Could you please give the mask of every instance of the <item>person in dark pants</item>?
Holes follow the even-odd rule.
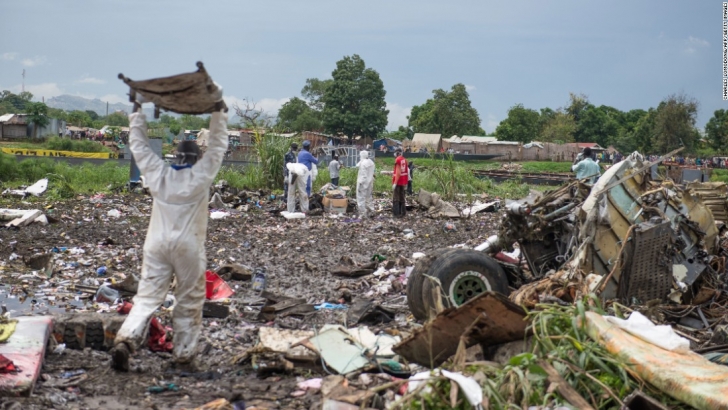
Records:
[[[284,159],[284,198],[288,199],[288,176],[289,172],[286,166],[289,163],[293,163],[297,162],[297,152],[298,146],[296,142],[291,143],[289,151],[285,154]]]
[[[414,164],[412,160],[408,165],[409,174],[409,178],[407,186],[407,194],[409,195],[413,195],[412,185],[413,183],[413,176]]]
[[[404,217],[406,214],[405,191],[409,180],[409,170],[406,159],[403,157],[401,148],[397,148],[395,152],[396,157],[394,169],[393,182],[392,189],[393,187],[393,215],[398,218]]]
[[[329,163],[330,183],[336,187],[340,186],[339,185],[339,174],[341,166],[340,162],[338,160],[338,156],[333,153],[331,162]]]

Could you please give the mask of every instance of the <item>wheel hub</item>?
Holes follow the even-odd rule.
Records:
[[[467,271],[459,274],[451,283],[449,295],[452,302],[457,306],[459,306],[476,296],[491,289],[489,281],[480,273],[472,271]]]

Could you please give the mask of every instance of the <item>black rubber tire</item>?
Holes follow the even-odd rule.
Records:
[[[69,350],[70,349],[78,350],[82,349],[80,341],[79,341],[75,330],[75,326],[71,324],[66,324],[63,335],[63,342]]]
[[[440,294],[442,299],[442,304],[445,308],[458,306],[478,294],[470,295],[460,303],[455,300],[452,293],[452,284],[466,272],[470,272],[469,276],[475,276],[485,284],[488,289],[508,296],[509,292],[507,276],[499,264],[492,258],[482,252],[471,250],[458,249],[444,254],[437,258],[430,266],[427,275],[439,279],[442,286]],[[417,319],[427,319],[429,311],[434,309],[436,304],[432,297],[433,281],[425,280],[422,285],[422,300],[425,308],[423,316]]]
[[[426,281],[424,275],[428,273],[432,264],[439,258],[446,253],[454,251],[452,248],[440,248],[420,259],[416,262],[413,270],[408,279],[407,286],[407,300],[409,309],[417,319],[422,319],[427,317],[427,305],[423,299],[423,283]]]
[[[86,328],[86,341],[85,346],[90,347],[94,350],[98,350],[100,351],[104,350],[104,341],[105,337],[103,325],[101,321],[95,321],[87,323]]]

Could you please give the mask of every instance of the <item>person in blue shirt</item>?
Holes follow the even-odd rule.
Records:
[[[311,144],[309,140],[305,140],[302,145],[302,149],[298,155],[298,162],[305,165],[310,172],[312,168],[312,164],[317,164],[318,166],[319,161],[309,152]],[[306,192],[309,197],[311,194],[311,177],[309,176],[307,181],[306,188]]]

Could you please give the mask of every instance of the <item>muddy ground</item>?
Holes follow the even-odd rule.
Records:
[[[259,296],[252,292],[250,282],[230,281],[236,292],[228,319],[205,319],[200,355],[206,371],[191,376],[169,369],[170,355],[143,349],[134,356],[130,374],[117,373],[109,368],[110,356],[104,351],[66,349],[62,354],[47,353],[42,375],[31,398],[0,399],[0,408],[61,409],[193,408],[221,397],[243,396],[248,408],[309,409],[321,401],[321,394],[309,392],[300,397],[291,397],[298,381],[327,375],[321,366],[295,368],[289,372],[267,374],[254,370],[250,363],[233,364],[231,359],[254,345],[258,326],[275,326],[284,328],[309,329],[324,323],[344,324],[345,311],[319,311],[304,319],[288,317],[264,324],[256,319],[260,304],[253,303]],[[224,263],[236,262],[253,268],[266,267],[267,292],[306,299],[308,303],[339,302],[347,289],[354,298],[369,296],[398,311],[397,319],[376,329],[394,328],[407,332],[413,325],[402,287],[376,286],[386,281],[369,276],[353,279],[334,276],[329,272],[346,255],[361,263],[370,261],[374,254],[386,255],[388,259],[410,258],[414,252],[428,252],[441,247],[463,244],[472,248],[494,233],[502,215],[498,213],[479,213],[468,219],[455,220],[456,231],[443,230],[445,220],[428,218],[425,211],[413,210],[403,219],[393,219],[388,211],[388,198],[376,199],[380,211],[373,219],[360,220],[353,214],[337,218],[322,216],[290,221],[267,211],[274,203],[264,204],[247,212],[235,212],[223,220],[210,220],[206,245],[209,269],[214,270]],[[129,273],[140,273],[142,249],[151,208],[151,198],[137,194],[132,195],[83,197],[62,202],[3,200],[2,208],[43,209],[58,222],[46,226],[35,224],[15,230],[0,229],[0,253],[3,300],[13,315],[53,313],[71,309],[82,311],[113,311],[114,306],[94,303],[64,290],[69,283],[94,285],[110,278],[121,280]],[[21,261],[34,254],[51,251],[55,247],[68,249],[54,256],[54,275],[49,279],[40,273],[34,273]],[[64,384],[62,373],[82,369],[85,375]],[[179,390],[156,393],[148,393],[148,387],[172,384]],[[122,211],[119,219],[107,216],[111,209]],[[104,276],[97,275],[96,269],[103,265],[109,269]],[[404,229],[413,229],[414,238],[405,239]],[[81,248],[85,253],[71,254],[74,248]],[[170,325],[166,315],[161,315],[162,323]],[[400,259],[401,271],[407,262]]]

